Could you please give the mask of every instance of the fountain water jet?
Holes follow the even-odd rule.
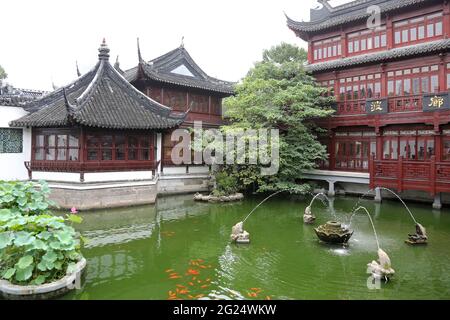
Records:
[[[315,195],[314,196],[309,206],[305,208],[305,212],[303,218],[305,224],[312,224],[315,222],[316,218],[316,217],[312,212],[312,206],[315,200],[320,196],[322,196],[326,198],[328,202],[329,205],[330,203],[330,199],[323,193],[319,193]],[[335,219],[337,217],[332,209],[332,214]]]
[[[368,272],[370,272],[375,279],[379,279],[383,278],[387,281],[395,274],[395,270],[391,266],[391,261],[389,257],[385,251],[380,248],[378,236],[372,219],[368,211],[365,207],[359,206],[354,212],[356,213],[362,209],[367,215],[369,219],[373,229],[377,245],[378,251],[377,250],[378,256],[378,261],[372,261],[371,263],[367,264],[368,268]]]
[[[247,216],[244,220],[240,222],[233,226],[232,230],[232,234],[230,235],[231,241],[235,242],[239,244],[246,244],[250,243],[250,239],[249,238],[250,234],[242,228],[244,224],[247,220],[261,205],[274,196],[280,193],[285,191],[286,190],[281,190],[279,191],[274,193],[267,197],[256,206]]]
[[[426,244],[428,239],[425,228],[419,223],[417,221],[407,205],[399,195],[390,189],[383,187],[378,187],[378,188],[389,192],[399,199],[406,209],[413,221],[416,227],[416,234],[411,235],[411,234],[408,235],[408,239],[405,242],[412,245],[421,244]],[[367,195],[376,189],[371,189],[360,197],[358,201],[355,205],[354,208],[358,207],[362,199]],[[349,226],[351,226],[353,217],[356,213],[357,209],[352,211],[352,214],[349,221]]]

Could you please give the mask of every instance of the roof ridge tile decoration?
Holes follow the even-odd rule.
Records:
[[[124,76],[130,83],[138,80],[141,74],[148,79],[169,84],[215,92],[226,95],[230,95],[234,93],[233,87],[235,83],[217,79],[206,74],[198,65],[183,46],[179,47],[164,54],[154,59],[147,62],[142,59],[140,54],[140,50],[138,47],[139,65],[124,72]],[[171,72],[173,70],[183,64],[194,76],[189,76]]]
[[[287,25],[293,31],[303,35],[316,32],[334,27],[351,22],[368,18],[371,14],[367,13],[367,8],[372,5],[377,5],[381,8],[381,13],[384,13],[397,10],[435,0],[357,0],[335,7],[320,19],[314,20],[308,22],[296,21],[286,15]]]
[[[366,54],[318,63],[305,65],[305,69],[310,72],[318,72],[342,68],[369,63],[373,63],[396,59],[423,54],[433,53],[450,49],[450,39],[443,39],[434,41],[402,47],[374,53]]]
[[[22,107],[31,102],[47,94],[46,91],[27,89],[17,88],[5,83],[0,83],[0,106],[5,106]]]
[[[176,127],[185,121],[187,113],[176,114],[172,113],[172,109],[161,104],[151,99],[131,85],[109,62],[109,50],[104,42],[99,50],[99,60],[94,68],[68,85],[58,89],[25,107],[29,114],[17,120],[10,122],[10,126],[17,127],[41,127],[66,126],[78,124],[91,127],[117,129],[164,129]]]

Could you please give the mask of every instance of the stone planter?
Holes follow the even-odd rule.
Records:
[[[5,280],[0,280],[0,294],[4,299],[17,300],[42,300],[53,299],[63,295],[76,288],[77,279],[81,280],[81,276],[86,266],[86,259],[84,258],[77,263],[75,272],[67,275],[61,279],[51,283],[40,285],[36,285],[22,286],[13,284]]]
[[[194,200],[196,201],[200,201],[213,203],[226,202],[230,202],[239,201],[244,199],[244,195],[241,193],[237,193],[233,195],[225,196],[220,196],[220,197],[209,195],[203,195],[198,193],[194,195]]]

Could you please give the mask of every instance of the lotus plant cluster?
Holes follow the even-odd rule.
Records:
[[[67,274],[73,272],[77,263],[82,259],[81,248],[83,242],[81,237],[73,227],[73,223],[82,223],[82,218],[75,214],[77,210],[73,207],[72,213],[64,216],[58,216],[51,213],[50,208],[55,205],[48,200],[49,188],[43,180],[38,183],[28,182],[0,182],[0,280],[5,280],[18,285],[39,285],[52,282],[61,279]]]

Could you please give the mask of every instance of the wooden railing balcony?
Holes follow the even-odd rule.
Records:
[[[388,113],[403,112],[407,112],[418,111],[422,110],[423,95],[410,95],[408,96],[402,96],[388,97]],[[357,100],[354,100],[342,102],[338,101],[337,104],[337,115],[350,115],[367,114],[366,109],[366,99],[361,99]],[[385,98],[379,98],[382,99],[387,99]]]
[[[370,179],[370,188],[381,187],[393,188],[400,192],[407,190],[417,190],[429,192],[433,196],[439,192],[450,192],[450,162],[437,162],[434,156],[428,161],[414,161],[404,160],[402,156],[399,160],[378,160],[372,158],[369,165]]]
[[[389,97],[388,100],[388,108],[389,112],[399,112],[418,111],[422,110],[422,103],[423,99],[422,95],[411,95],[407,96],[401,96]]]
[[[84,173],[103,172],[137,171],[151,171],[154,173],[157,169],[161,161],[151,160],[149,161],[89,161],[85,162],[71,161],[28,161],[24,162],[25,166],[28,171],[29,178],[32,179],[32,171],[49,172],[57,172],[80,173],[80,180],[84,180]]]

